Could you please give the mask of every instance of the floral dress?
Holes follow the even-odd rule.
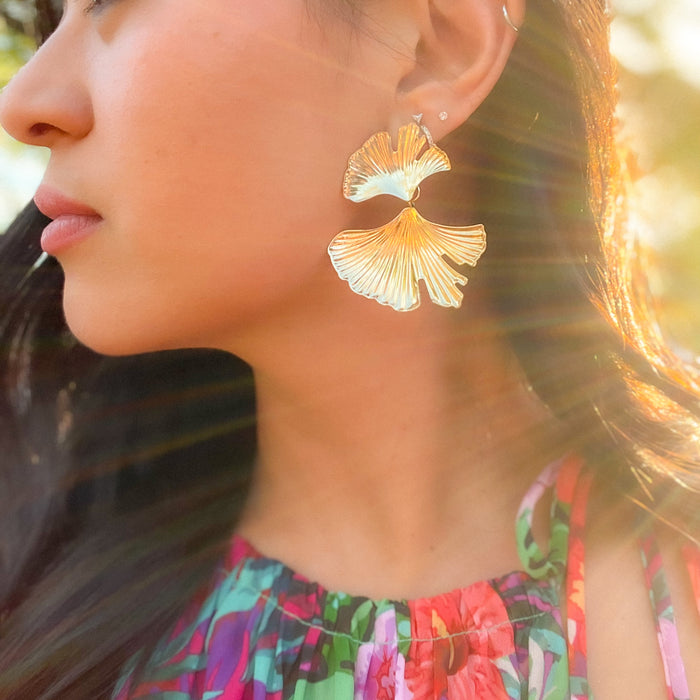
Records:
[[[577,457],[570,456],[548,467],[527,494],[518,513],[516,529],[523,570],[433,597],[414,600],[375,600],[326,590],[277,561],[263,556],[241,537],[234,535],[229,554],[211,586],[194,601],[187,613],[149,661],[142,680],[135,688],[128,668],[114,693],[114,699],[157,698],[168,700],[454,700],[579,699],[592,697],[587,684],[582,533],[590,478]],[[678,647],[673,613],[654,541],[650,536],[641,544],[665,665],[669,699],[689,698]],[[544,555],[532,537],[531,522],[536,501],[552,487],[551,532],[548,553]],[[693,560],[700,593],[700,558],[689,552],[688,561]],[[561,615],[567,620],[565,634]]]

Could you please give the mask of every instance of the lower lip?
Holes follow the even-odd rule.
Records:
[[[41,246],[44,252],[53,256],[69,247],[74,245],[91,235],[103,220],[101,216],[66,215],[59,217],[46,226],[41,237]]]

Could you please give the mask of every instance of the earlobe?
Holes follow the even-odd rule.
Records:
[[[525,10],[525,0],[507,0],[507,6],[497,0],[420,0],[415,4],[421,6],[416,14],[420,36],[415,48],[415,60],[398,85],[396,99],[397,108],[395,129],[408,121],[413,114],[422,114],[437,141],[466,121],[489,94],[498,80],[506,64],[517,36],[515,28],[521,25]]]

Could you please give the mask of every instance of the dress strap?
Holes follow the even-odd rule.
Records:
[[[587,677],[587,655],[584,587],[584,532],[588,499],[592,478],[591,474],[583,469],[583,461],[575,455],[569,455],[547,467],[527,493],[519,509],[516,528],[518,547],[523,565],[528,574],[536,579],[550,578],[558,582],[567,595],[563,610],[566,616],[566,624],[569,668],[570,697],[574,700],[587,700],[591,697]],[[532,523],[535,507],[546,491],[553,486],[555,491],[551,506],[549,551],[545,556],[532,535]]]
[[[700,615],[700,549],[697,544],[689,544],[682,546],[682,553],[686,564],[697,609]]]
[[[680,645],[672,602],[657,541],[650,529],[640,539],[640,549],[646,582],[655,619],[658,642],[662,657],[667,688],[667,696],[669,700],[689,700],[690,695],[684,666],[680,650]],[[699,593],[695,586],[700,584],[699,560],[686,553],[686,558],[697,602]]]
[[[524,570],[533,578],[537,580],[549,578],[563,580],[567,565],[570,511],[579,472],[583,465],[582,460],[574,455],[568,455],[547,466],[527,492],[519,508],[516,520],[516,538],[519,554]],[[532,526],[535,508],[547,490],[556,487],[550,510],[550,535],[547,554],[543,553],[533,535]]]
[[[585,590],[585,571],[584,560],[585,548],[584,537],[588,500],[592,479],[591,472],[576,472],[576,479],[565,485],[570,506],[567,561],[566,572],[566,595],[567,639],[570,681],[570,691],[572,700],[587,700],[592,696],[588,682]]]

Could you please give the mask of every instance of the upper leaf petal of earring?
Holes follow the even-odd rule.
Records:
[[[392,150],[391,137],[387,132],[381,132],[368,139],[363,146],[350,157],[343,184],[343,193],[346,198],[355,202],[361,202],[382,194],[391,195],[408,202],[412,200],[419,184],[426,178],[434,173],[450,170],[451,166],[447,155],[437,146],[431,146],[419,157],[421,150],[425,147],[426,139],[417,123],[412,123],[399,128],[397,151]]]

